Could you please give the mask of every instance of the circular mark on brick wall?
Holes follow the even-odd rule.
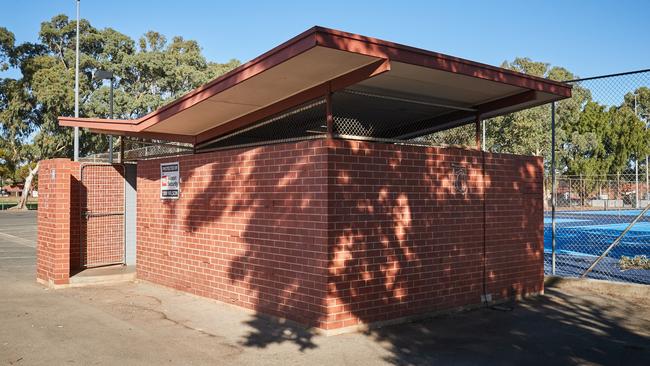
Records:
[[[468,178],[467,171],[466,167],[459,165],[453,164],[453,178],[454,186],[456,193],[466,194],[467,190],[467,184]]]

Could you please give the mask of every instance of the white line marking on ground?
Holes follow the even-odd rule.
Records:
[[[30,247],[30,248],[34,248],[36,247],[33,241],[9,234],[1,232],[0,233],[0,237],[4,237],[12,240],[14,243],[19,244]]]

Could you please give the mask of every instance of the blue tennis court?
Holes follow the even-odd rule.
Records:
[[[584,211],[562,211],[556,212],[556,274],[562,276],[579,277],[589,266],[625,229],[629,224],[642,210]],[[602,260],[589,276],[594,278],[650,284],[650,270],[621,270],[618,263],[621,256],[633,257],[640,255],[650,256],[650,211],[636,223],[623,239],[618,246],[613,249],[606,258]],[[545,272],[551,275],[552,228],[551,213],[546,211],[544,221]]]

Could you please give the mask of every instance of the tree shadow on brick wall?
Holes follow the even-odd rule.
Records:
[[[330,202],[335,202],[330,223],[330,260],[328,297],[337,301],[332,321],[335,327],[344,327],[392,319],[454,306],[455,298],[461,306],[466,304],[468,295],[480,299],[482,270],[482,193],[481,166],[477,153],[455,149],[441,149],[342,141],[337,141],[337,150],[331,159],[330,168],[335,180],[330,191]],[[462,176],[455,176],[454,165],[468,174]],[[460,295],[449,289],[462,288]]]
[[[225,295],[216,292],[205,294],[223,301],[251,308],[257,312],[246,324],[252,329],[241,343],[247,346],[264,348],[271,344],[292,342],[301,350],[315,348],[312,331],[291,321],[316,327],[323,318],[326,270],[325,225],[322,221],[325,208],[322,204],[325,160],[314,155],[314,148],[320,146],[321,142],[302,142],[283,148],[281,144],[241,150],[234,150],[211,154],[217,161],[209,164],[208,180],[199,183],[203,188],[193,194],[189,207],[202,210],[202,215],[191,214],[185,216],[185,231],[201,235],[214,229],[217,222],[217,235],[212,235],[225,250],[220,254],[226,261],[210,257],[207,266],[224,264],[227,281],[219,285],[229,293]],[[199,176],[194,173],[194,182]],[[286,321],[277,318],[291,319]]]
[[[339,142],[347,158],[334,159],[335,188],[331,189],[329,199],[339,208],[352,208],[352,212],[334,212],[329,231],[336,240],[330,244],[329,298],[336,298],[341,319],[352,319],[346,326],[478,303],[484,291],[499,299],[512,298],[522,294],[539,292],[543,272],[543,241],[542,172],[539,160],[518,158],[514,164],[510,155],[487,154],[485,181],[487,196],[483,195],[483,182],[471,178],[481,173],[481,152],[449,149],[429,149],[386,146],[379,160],[365,143]],[[634,365],[648,339],[622,326],[622,317],[611,314],[609,307],[586,300],[576,299],[560,291],[551,290],[552,297],[538,299],[512,312],[501,312],[486,309],[466,314],[410,324],[369,330],[366,334],[383,343],[392,354],[384,360],[394,364],[481,364],[491,360],[495,362],[545,364],[548,358],[564,364],[583,360],[587,363],[598,363],[605,359]],[[467,167],[470,176],[466,193],[460,194],[450,165]],[[358,174],[357,168],[379,163],[389,168],[380,175]],[[463,155],[441,160],[435,156],[456,153]],[[428,151],[424,160],[416,156],[423,151]],[[487,255],[483,257],[483,242],[487,245]],[[451,203],[439,204],[440,197]],[[486,224],[483,238],[484,208]]]
[[[227,273],[231,285],[242,286],[250,290],[223,300],[254,308],[260,315],[248,322],[253,329],[243,344],[265,348],[270,343],[295,342],[302,349],[313,347],[312,333],[287,324],[270,326],[264,314],[289,318],[304,324],[336,328],[415,314],[478,301],[483,290],[482,186],[479,153],[453,149],[446,150],[344,141],[333,141],[329,160],[312,162],[302,149],[310,149],[313,142],[298,143],[299,151],[286,151],[280,166],[256,163],[274,153],[274,146],[214,154],[218,161],[211,165],[207,181],[201,181],[195,171],[191,181],[205,188],[193,193],[188,207],[203,212],[185,215],[185,231],[202,235],[210,224],[219,223],[219,234],[238,244],[235,250],[243,252],[228,260]],[[284,223],[302,221],[307,225],[314,225],[300,216],[313,214],[313,203],[322,204],[322,187],[305,192],[304,185],[319,179],[330,179],[326,198],[330,203],[329,212],[320,211],[317,219],[326,221],[330,242],[318,230],[297,235],[294,228],[286,230]],[[322,245],[319,249],[325,257],[305,258],[305,245]],[[459,165],[467,169],[467,181],[458,183],[451,164]],[[305,243],[310,234],[317,234],[322,241]],[[306,279],[304,268],[318,268]],[[459,272],[458,257],[464,258],[462,269],[471,269]],[[329,318],[324,311],[328,304],[332,308]],[[461,288],[460,295],[449,288]],[[445,161],[438,156],[450,155]],[[215,187],[228,188],[220,192]],[[464,229],[468,235],[459,235]]]
[[[202,288],[193,292],[251,308],[257,312],[247,323],[251,330],[242,341],[245,346],[260,347],[289,342],[304,350],[317,347],[313,332],[290,322],[270,321],[268,315],[287,318],[313,326],[351,326],[478,302],[485,288],[497,297],[537,290],[541,272],[531,281],[512,280],[512,273],[500,268],[503,263],[483,256],[483,183],[480,179],[481,161],[479,152],[454,149],[440,149],[341,141],[334,141],[329,148],[329,161],[311,161],[304,151],[284,151],[279,163],[272,161],[270,154],[282,148],[274,146],[198,155],[189,172],[182,167],[183,180],[201,188],[191,191],[188,203],[170,203],[169,208],[177,215],[183,215],[185,231],[197,237],[229,242],[226,252],[203,260],[204,269],[224,267],[228,282],[217,284],[230,292],[229,297],[218,291]],[[496,198],[522,207],[521,189],[541,195],[541,187],[536,187],[538,167],[531,160],[505,170],[487,169],[486,188],[499,188],[504,196]],[[427,329],[401,338],[399,328],[389,327],[369,332],[374,338],[389,341],[394,363],[409,362],[414,353],[425,353]],[[512,223],[509,231],[499,224],[486,228],[486,233],[495,243],[515,231],[541,233],[542,215]],[[540,238],[517,238],[520,242],[515,260],[542,261],[543,251]],[[469,172],[465,190],[458,183],[452,165],[464,166]],[[297,150],[313,150],[313,145],[328,142],[300,142]],[[513,215],[523,217],[537,208],[521,207]],[[286,222],[303,222],[305,227],[286,229]],[[314,257],[304,251],[312,245],[323,257]],[[315,187],[322,184],[325,178],[330,187],[324,192]],[[321,211],[324,200],[329,202],[328,212]],[[194,211],[193,215],[183,211],[181,205]],[[207,164],[200,176],[194,171]],[[259,159],[266,160],[265,164],[253,163]],[[328,305],[332,314],[324,314]]]

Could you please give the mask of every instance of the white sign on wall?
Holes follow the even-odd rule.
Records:
[[[173,162],[171,163],[161,163],[161,199],[178,199],[180,192],[180,179],[179,162]]]

